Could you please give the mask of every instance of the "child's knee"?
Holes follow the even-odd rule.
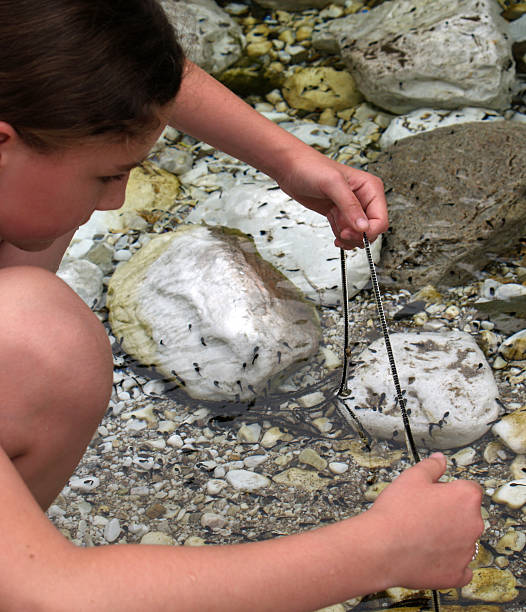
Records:
[[[111,390],[112,368],[111,348],[105,330],[93,313],[70,288],[53,274],[38,268],[20,266],[0,270],[0,331],[3,347],[0,352],[9,351],[9,362],[28,377],[38,377],[42,383],[61,386],[68,381],[73,382],[79,394],[90,388],[92,395],[107,396]]]

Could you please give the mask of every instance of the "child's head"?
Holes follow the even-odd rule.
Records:
[[[175,97],[181,82],[184,56],[172,28],[156,0],[0,0],[0,120],[11,125],[26,145],[42,151],[60,149],[98,135],[106,135],[117,140],[132,138],[157,125],[159,109]]]

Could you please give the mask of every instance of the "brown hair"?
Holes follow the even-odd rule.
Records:
[[[121,138],[133,137],[157,122],[157,110],[174,98],[180,86],[185,56],[162,9],[155,0],[0,0],[0,120],[11,124],[26,144],[41,150],[56,149],[88,137],[104,134]]]

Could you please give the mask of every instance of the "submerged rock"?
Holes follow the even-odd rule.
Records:
[[[236,62],[241,56],[242,52],[243,36],[240,26],[212,0],[192,0],[188,1],[168,0],[161,0],[161,4],[178,35],[187,57],[209,73],[215,75],[221,72]]]
[[[308,299],[323,305],[335,305],[341,302],[340,254],[334,246],[332,230],[326,218],[302,206],[294,201],[271,181],[252,181],[247,180],[222,193],[215,193],[193,210],[187,219],[190,223],[204,220],[208,223],[236,228],[252,236],[259,253],[297,286]],[[369,270],[366,256],[362,248],[348,251],[348,281],[349,295],[353,296],[369,282]],[[378,262],[381,241],[380,237],[372,246],[373,259]]]
[[[327,109],[340,110],[355,106],[363,100],[351,75],[344,71],[338,71],[332,68],[325,67],[309,68],[311,67],[298,70],[286,80],[283,86],[283,96],[291,107],[310,111]]]
[[[318,29],[313,39],[314,45],[334,52],[337,47],[366,99],[391,112],[404,113],[421,107],[454,108],[466,106],[478,106],[500,110],[508,107],[511,100],[511,90],[515,74],[507,23],[499,14],[499,5],[493,0],[443,0],[439,2],[424,0],[398,0],[384,3],[375,9],[336,20]]]
[[[395,333],[390,336],[401,386],[406,393],[406,407],[410,416],[410,423],[416,445],[431,448],[445,449],[468,445],[487,432],[498,415],[498,389],[491,370],[482,352],[470,335],[462,332],[440,333],[427,332],[423,333]],[[404,442],[404,431],[383,339],[379,339],[371,344],[358,358],[358,365],[348,383],[352,393],[345,403],[354,413],[364,428],[374,437]]]
[[[383,282],[415,290],[430,283],[438,286],[451,286],[474,280],[485,265],[514,246],[524,234],[526,168],[522,162],[526,155],[526,126],[513,122],[482,122],[442,128],[400,141],[385,152],[367,169],[383,179],[387,192],[391,227],[385,238],[381,267],[384,275]]]
[[[249,400],[262,391],[271,379],[311,356],[317,349],[320,336],[320,326],[314,307],[305,302],[297,289],[283,276],[260,257],[250,240],[238,232],[200,226],[185,226],[175,232],[165,234],[153,239],[115,272],[108,290],[109,316],[114,335],[121,340],[125,350],[142,364],[155,366],[165,377],[179,383],[192,398],[212,400]]]
[[[508,570],[502,570],[494,568],[481,568],[473,570],[473,577],[470,583],[462,588],[462,596],[467,599],[484,601],[489,602],[502,603],[514,600],[518,595],[517,582],[512,573]]]
[[[394,118],[380,138],[380,146],[385,149],[402,139],[439,128],[462,123],[504,120],[504,117],[495,111],[490,109],[484,109],[472,107],[469,107],[457,110],[440,110],[429,108],[418,109],[408,114]]]
[[[526,454],[526,406],[521,407],[523,408],[505,416],[497,423],[493,427],[493,431],[504,443],[509,448],[518,454]]]

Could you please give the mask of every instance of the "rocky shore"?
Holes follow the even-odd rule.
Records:
[[[367,403],[366,434],[349,424],[334,398],[339,385],[344,329],[341,308],[338,250],[323,251],[331,243],[329,226],[295,212],[291,201],[274,193],[265,176],[232,158],[174,130],[167,130],[152,152],[151,161],[133,172],[123,211],[96,216],[76,234],[59,273],[81,295],[107,327],[114,349],[114,391],[107,413],[73,477],[48,511],[49,517],[66,536],[80,546],[133,542],[196,546],[259,540],[313,528],[366,510],[387,483],[411,464],[401,438],[376,423],[391,412],[389,391],[359,398],[358,390],[367,390],[366,361],[380,336],[366,268],[353,259],[349,387],[358,391],[350,405],[360,419],[360,404]],[[431,355],[436,369],[459,376],[462,390],[470,380],[489,402],[478,415],[464,399],[439,398],[419,416],[416,399],[412,415],[428,448],[443,448],[449,462],[448,478],[472,478],[484,487],[483,513],[486,525],[470,586],[442,593],[443,612],[518,612],[526,606],[526,528],[526,248],[524,183],[526,87],[522,70],[526,4],[492,0],[443,2],[471,39],[472,27],[504,28],[506,36],[492,60],[499,68],[492,95],[480,79],[465,89],[466,99],[450,98],[437,85],[435,101],[421,94],[398,96],[394,107],[387,77],[378,92],[367,86],[378,67],[366,62],[359,43],[349,46],[353,26],[341,20],[352,18],[377,41],[378,52],[401,58],[407,93],[415,73],[422,70],[407,29],[410,2],[278,2],[200,2],[163,3],[175,20],[183,3],[207,32],[192,30],[190,15],[183,18],[190,55],[274,121],[333,158],[378,173],[387,185],[392,227],[377,254],[389,326],[394,335],[418,333],[425,359]],[[196,391],[189,394],[180,376],[151,367],[155,360],[134,353],[114,322],[114,295],[124,290],[116,281],[151,242],[203,218],[213,226],[219,205],[231,231],[249,233],[262,257],[299,289],[320,320],[312,322],[316,347],[272,374],[278,380],[250,382],[256,392],[246,394],[245,369],[214,397],[214,383],[200,396],[199,385],[209,336],[193,327],[197,341],[187,349]],[[394,590],[334,606],[330,610],[429,610],[429,593]],[[241,201],[256,210],[275,196],[279,219],[255,216],[248,228],[235,206]],[[365,21],[366,16],[395,30],[407,46],[385,49],[377,31]],[[475,348],[441,349],[424,343],[424,332],[438,338],[467,337]],[[219,277],[210,283],[204,299],[223,300],[229,280]],[[311,249],[292,262],[279,256],[304,246],[303,227],[308,227]],[[266,354],[259,345],[246,347],[252,366],[263,362]],[[407,386],[425,383],[425,372],[417,363],[414,382],[405,377]],[[152,337],[158,349],[172,331],[154,332]],[[404,168],[419,159],[418,180]],[[413,397],[422,399],[428,391],[420,386]],[[413,0],[416,15],[426,2]],[[475,9],[480,21],[466,19]],[[147,257],[143,269],[158,261]],[[278,347],[280,364],[286,352]]]

